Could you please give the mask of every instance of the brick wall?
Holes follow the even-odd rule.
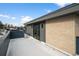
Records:
[[[50,44],[60,49],[69,53],[73,55],[75,55],[75,45],[76,47],[75,40],[76,42],[75,37],[75,20],[74,22],[75,18],[74,15],[68,15],[64,16],[56,18],[49,20],[46,21],[46,43]]]

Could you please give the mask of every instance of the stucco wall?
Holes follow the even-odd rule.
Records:
[[[40,41],[46,42],[45,41],[45,22],[41,22],[43,23],[40,23]],[[43,24],[43,29],[42,27]]]
[[[29,35],[33,36],[33,26],[32,25],[28,25],[27,27],[27,31],[26,31]]]
[[[47,20],[46,23],[46,43],[50,44],[62,50],[63,51],[65,51],[73,55],[75,54],[75,23],[74,18],[75,20],[74,15],[67,15],[65,16],[59,17],[51,20]]]

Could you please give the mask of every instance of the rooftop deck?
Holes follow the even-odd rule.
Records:
[[[11,39],[9,45],[8,50],[6,55],[9,56],[64,56],[62,55],[66,56],[66,54],[60,52],[55,49],[53,49],[49,47],[43,43],[37,40],[30,36],[26,35],[26,37],[25,38],[21,38]]]
[[[59,51],[54,48],[51,48],[47,46],[44,42],[39,41],[36,39],[35,39],[32,37],[26,34],[24,35],[25,34],[21,31],[12,31],[9,36],[10,37],[4,40],[4,41],[0,46],[0,55],[3,56],[66,56],[68,55]],[[14,34],[14,35],[13,36],[13,34]]]

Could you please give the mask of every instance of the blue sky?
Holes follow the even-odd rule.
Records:
[[[24,23],[32,20],[39,17],[48,13],[56,10],[67,5],[67,3],[61,3],[63,4],[59,3],[0,3],[0,21],[2,21],[5,25],[5,23],[12,24],[19,26],[20,26]]]

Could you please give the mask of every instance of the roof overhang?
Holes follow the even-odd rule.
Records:
[[[72,4],[62,8],[50,13],[38,18],[34,19],[34,20],[27,23],[26,24],[26,25],[31,24],[38,22],[44,21],[49,19],[57,17],[68,14],[72,13],[77,12],[79,11],[79,4],[75,3],[73,4]]]

